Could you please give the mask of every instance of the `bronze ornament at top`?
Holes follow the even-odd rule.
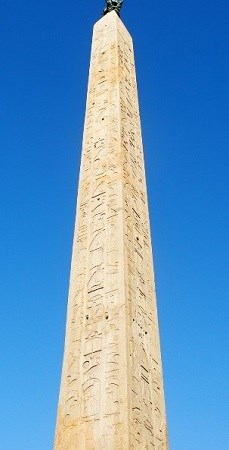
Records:
[[[118,15],[119,17],[120,15],[120,11],[122,7],[123,1],[124,0],[106,0],[106,7],[103,11],[103,15],[105,15],[110,12],[114,10]]]

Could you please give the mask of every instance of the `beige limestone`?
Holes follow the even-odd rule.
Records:
[[[160,350],[148,211],[140,124],[132,40],[127,30],[115,12],[111,12],[95,24],[93,38],[80,176],[76,224],[73,247],[63,368],[56,431],[54,450],[83,450],[146,449],[163,450],[168,449],[167,440]]]

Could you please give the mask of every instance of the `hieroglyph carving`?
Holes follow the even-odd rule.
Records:
[[[143,155],[132,42],[130,35],[115,12],[111,12],[95,24],[93,38],[81,165],[69,293],[65,347],[55,444],[55,450],[93,449],[167,449],[165,414],[157,315],[154,283]]]

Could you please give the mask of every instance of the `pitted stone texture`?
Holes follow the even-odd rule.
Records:
[[[93,37],[78,197],[69,292],[65,348],[54,450],[112,450],[143,449],[164,450],[168,449],[167,443],[162,373],[156,303],[145,178],[133,49],[131,37],[115,12],[111,12],[95,24]]]

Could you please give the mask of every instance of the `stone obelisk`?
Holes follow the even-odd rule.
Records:
[[[71,270],[64,356],[54,450],[110,450],[145,449],[168,450],[158,324],[145,176],[132,38],[114,9],[98,21],[94,27],[84,132]]]

